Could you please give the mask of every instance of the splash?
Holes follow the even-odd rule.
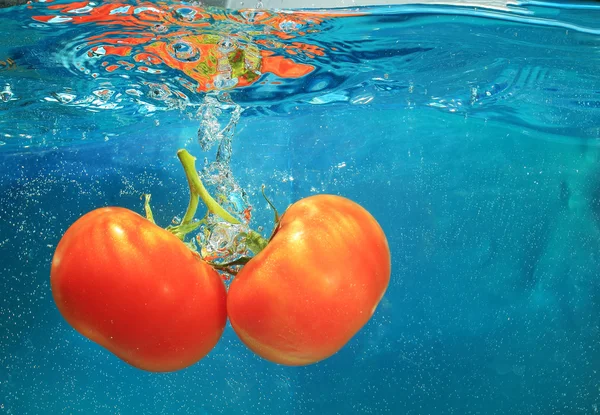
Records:
[[[215,142],[220,142],[223,149],[219,151],[217,158],[219,162],[228,164],[230,157],[230,151],[231,142],[235,128],[243,111],[239,105],[233,102],[228,94],[223,94],[219,95],[207,95],[198,112],[201,123],[198,132],[198,141],[201,147],[204,151],[208,151]]]
[[[178,4],[136,2],[132,3],[110,2],[99,5],[92,2],[77,2],[65,4],[51,4],[46,6],[45,14],[35,15],[33,19],[45,25],[93,25],[101,29],[71,45],[71,59],[64,64],[92,76],[122,75],[134,72],[155,75],[166,74],[169,69],[179,72],[178,82],[190,92],[219,91],[248,86],[258,81],[262,75],[269,73],[281,78],[296,79],[311,73],[316,67],[305,62],[325,54],[324,50],[318,46],[291,40],[317,31],[327,17],[321,14],[299,13],[276,13],[260,9],[232,11]]]
[[[241,224],[234,225],[225,222],[209,214],[206,225],[202,226],[196,237],[196,241],[201,248],[200,252],[203,258],[214,263],[230,263],[244,257],[249,257],[251,253],[246,245],[243,235],[250,231],[249,225],[252,209],[247,194],[234,177],[230,164],[232,155],[232,142],[236,127],[243,111],[240,105],[236,104],[227,93],[207,94],[198,112],[198,116],[201,120],[198,132],[198,141],[201,148],[206,152],[218,143],[215,160],[209,163],[206,158],[204,167],[200,173],[204,182],[209,186],[213,188],[216,198],[225,209],[240,219]],[[235,272],[236,266],[229,271]]]

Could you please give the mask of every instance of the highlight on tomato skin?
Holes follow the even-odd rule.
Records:
[[[388,286],[391,272],[391,257],[385,234],[375,219],[360,205],[339,196],[318,195],[303,199],[289,207],[282,217],[275,234],[265,249],[246,264],[230,285],[227,301],[228,315],[233,328],[243,342],[254,352],[265,359],[279,364],[296,366],[312,364],[327,358],[339,351],[369,320],[375,311]]]
[[[175,371],[190,366],[206,356],[218,342],[224,330],[226,321],[226,289],[219,274],[174,235],[135,213],[123,208],[110,207],[97,209],[81,217],[65,232],[56,249],[51,266],[51,289],[57,308],[68,323],[81,334],[104,347],[123,360],[140,369],[157,372]]]

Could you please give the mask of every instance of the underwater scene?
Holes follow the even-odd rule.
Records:
[[[1,0],[0,9],[0,414],[415,414],[596,414],[600,407],[600,3],[580,1],[415,2],[408,4],[278,9],[260,1],[229,9],[210,2],[142,1]],[[105,215],[85,223],[77,220],[91,211]],[[154,278],[172,278],[158,286]]]

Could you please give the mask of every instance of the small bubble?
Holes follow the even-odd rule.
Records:
[[[171,55],[177,59],[181,61],[185,61],[190,62],[195,61],[199,59],[201,55],[199,50],[193,45],[182,41],[173,44],[171,48],[172,51]]]
[[[251,10],[245,10],[241,12],[240,11],[240,15],[248,22],[251,23],[258,22],[268,17],[268,14],[265,12],[249,9]]]
[[[155,24],[152,29],[155,32],[159,33],[163,33],[167,31],[168,29],[165,25],[161,24]]]
[[[232,40],[232,39],[226,36],[225,36],[218,42],[218,46],[221,52],[226,53],[233,51],[236,47],[236,45]]]
[[[178,18],[185,21],[189,22],[193,21],[197,12],[195,9],[186,7],[182,7],[178,9],[177,9],[175,13]]]
[[[167,86],[161,84],[157,84],[151,83],[150,85],[149,83],[150,89],[148,93],[151,98],[158,100],[163,101],[169,97],[172,94],[170,90]]]
[[[0,93],[0,98],[3,102],[7,102],[12,99],[14,95],[9,84],[6,84],[4,88]]]

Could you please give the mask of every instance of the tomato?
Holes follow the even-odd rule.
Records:
[[[53,258],[51,270],[51,285],[53,297],[61,314],[79,333],[99,344],[130,364],[144,370],[162,372],[179,370],[195,363],[207,354],[216,344],[222,335],[226,321],[226,290],[220,276],[174,235],[133,212],[122,208],[111,207],[97,209],[83,216],[70,227],[59,242]]]
[[[317,362],[336,353],[367,323],[383,296],[389,283],[391,268],[390,252],[384,232],[374,218],[361,206],[345,198],[329,195],[318,195],[303,199],[290,206],[282,217],[274,235],[267,247],[245,265],[230,285],[227,302],[229,318],[233,328],[243,342],[258,355],[273,362],[288,365],[304,365]]]

